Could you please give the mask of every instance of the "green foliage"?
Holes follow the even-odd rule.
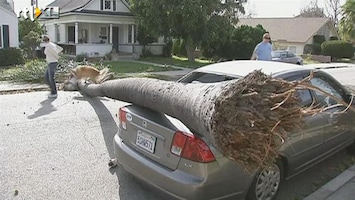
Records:
[[[315,43],[311,44],[306,44],[304,48],[303,54],[309,54],[316,55],[320,55],[322,51],[321,46],[321,44]]]
[[[39,45],[41,41],[41,35],[38,33],[34,31],[30,31],[27,35],[24,36],[21,44],[20,47],[21,48],[23,49],[25,53],[27,58],[32,59],[36,57],[36,49]]]
[[[0,61],[0,66],[6,66],[22,64],[24,63],[24,59],[21,50],[16,48],[2,48],[4,49],[0,49],[0,57],[1,63]]]
[[[323,42],[321,46],[323,55],[331,56],[333,58],[331,59],[348,58],[352,58],[354,55],[354,50],[352,44],[344,41],[338,41],[332,40],[334,41],[329,41]]]
[[[33,31],[39,34],[40,35],[42,35],[44,32],[41,26],[37,20],[33,21],[26,19],[20,19],[19,22],[18,27],[19,25],[19,40],[22,41],[23,41],[23,38],[31,31]]]
[[[144,46],[154,42],[157,41],[157,37],[153,36],[154,35],[150,33],[148,28],[143,25],[139,25],[139,31],[137,37],[138,42],[142,45],[144,45]]]
[[[172,56],[173,41],[171,39],[167,39],[166,41],[166,45],[163,49],[163,56],[169,58]]]
[[[328,39],[331,40],[338,40],[340,39],[336,36],[332,36]]]
[[[343,16],[340,21],[339,28],[340,35],[343,37],[341,38],[347,41],[355,41],[355,26],[354,28],[355,20],[355,11],[354,13],[355,7],[355,1],[353,0],[347,0],[345,4],[342,6],[342,10]]]
[[[194,55],[190,54],[200,44],[203,35],[206,30],[206,24],[210,16],[214,13],[218,13],[234,22],[236,19],[236,13],[239,11],[245,12],[242,5],[239,1],[233,1],[229,0],[225,1],[215,0],[185,0],[181,1],[161,0],[129,0],[133,12],[138,18],[141,24],[143,24],[147,27],[149,27],[149,32],[155,35],[162,35],[168,37],[183,39],[186,43],[187,52],[189,53],[189,60],[194,59]]]
[[[203,38],[201,46],[202,54],[203,56],[212,58],[213,57],[224,57],[223,52],[223,48],[230,42],[233,32],[234,28],[228,19],[219,15],[213,15],[207,22],[206,32],[203,36]]]
[[[231,41],[222,47],[220,55],[224,55],[224,58],[228,60],[241,59],[250,59],[250,58],[255,47],[261,40],[262,36],[265,32],[265,28],[264,30],[263,27],[259,25],[255,27],[248,26],[246,25],[242,25],[233,31],[231,38]]]
[[[173,42],[172,50],[172,54],[178,56],[182,56],[186,57],[187,54],[185,46],[186,43],[185,40],[181,39],[174,39]]]
[[[82,62],[86,60],[88,60],[88,55],[85,53],[81,53],[83,54],[80,54],[75,57],[75,61],[78,62]]]
[[[325,36],[323,35],[314,35],[313,38],[313,43],[320,44],[322,44],[325,40],[326,42]]]
[[[19,21],[19,34],[20,46],[24,51],[26,57],[29,58],[36,58],[36,54],[35,50],[37,46],[38,47],[41,41],[41,36],[44,32],[41,26],[37,20],[33,21],[29,20],[21,19]]]
[[[25,65],[17,66],[14,70],[10,75],[10,80],[18,82],[25,82],[29,81],[34,82],[43,82],[44,80],[44,74],[47,67],[47,63],[45,61],[35,59],[37,60],[32,60],[27,62]]]

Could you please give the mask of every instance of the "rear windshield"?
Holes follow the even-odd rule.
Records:
[[[187,83],[210,83],[226,81],[236,79],[236,77],[234,77],[226,75],[217,74],[202,72],[193,72],[179,80],[178,82]]]

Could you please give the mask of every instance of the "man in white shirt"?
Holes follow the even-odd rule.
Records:
[[[46,60],[48,64],[47,71],[46,69],[45,75],[45,79],[50,88],[51,92],[48,96],[50,98],[56,98],[57,96],[57,90],[56,83],[54,79],[55,71],[56,73],[56,68],[58,64],[59,54],[63,49],[63,48],[51,42],[50,41],[50,37],[47,35],[43,35],[42,39],[44,43],[41,44],[41,46],[45,47],[44,53],[46,56]]]

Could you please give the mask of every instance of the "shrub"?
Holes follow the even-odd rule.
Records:
[[[324,35],[323,35],[314,35],[313,38],[313,43],[322,44],[325,40],[326,42],[325,37]]]
[[[354,50],[352,44],[344,41],[340,41],[332,40],[333,41],[329,41],[323,42],[321,46],[323,55],[331,56],[333,58],[331,59],[348,58],[352,58],[354,55]]]
[[[321,45],[317,43],[312,43],[314,44],[306,44],[303,51],[303,54],[309,54],[316,55],[320,55],[322,51],[321,46]]]
[[[75,57],[76,62],[77,61],[78,62],[82,62],[88,59],[88,55],[85,53],[83,53],[78,55]]]
[[[172,49],[172,53],[173,55],[182,56],[187,56],[186,47],[186,42],[182,39],[173,39]]]
[[[1,63],[0,61],[0,66],[6,66],[22,64],[24,63],[24,59],[21,50],[16,48],[3,48],[5,49],[0,49],[0,57]]]
[[[21,66],[17,66],[11,74],[10,77],[11,80],[19,82],[24,82],[28,81],[35,82],[43,82],[44,80],[44,75],[47,65],[47,63],[45,61],[41,60],[30,60],[32,61],[28,61],[25,65]]]
[[[331,40],[339,40],[337,36],[332,36],[328,39]]]

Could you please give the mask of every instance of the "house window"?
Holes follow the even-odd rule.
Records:
[[[136,40],[137,30],[135,25],[128,25],[128,43],[136,43]]]
[[[2,28],[2,44],[3,42],[2,46],[3,48],[7,48],[10,47],[10,38],[9,29],[9,25],[3,25]]]
[[[2,42],[2,29],[0,25],[0,48],[2,48],[3,47]]]
[[[105,10],[111,10],[111,0],[105,0],[105,7],[104,5]]]
[[[296,53],[296,48],[297,50],[296,46],[289,46],[289,51],[294,52],[292,53]]]
[[[100,39],[100,43],[105,43],[108,37],[107,36],[107,27],[102,27],[100,28],[100,32],[99,36],[101,40]]]
[[[111,1],[113,2],[113,11],[116,11],[116,0]]]

